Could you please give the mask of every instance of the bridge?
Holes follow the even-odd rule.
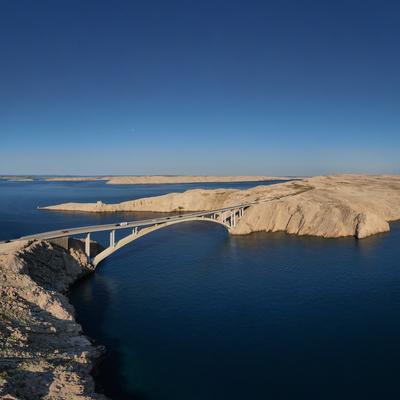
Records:
[[[92,265],[96,266],[103,260],[119,249],[132,242],[152,232],[175,224],[192,221],[206,221],[224,226],[228,231],[232,230],[243,216],[245,212],[251,205],[259,203],[261,201],[256,201],[228,207],[206,211],[182,214],[152,219],[141,220],[108,224],[88,226],[45,232],[21,237],[15,240],[24,240],[37,239],[54,241],[63,238],[67,238],[77,235],[85,235],[84,241],[85,245],[85,252]],[[106,232],[109,231],[109,246],[91,258],[91,234],[98,232]],[[123,230],[127,234],[117,241],[116,234],[116,230]]]

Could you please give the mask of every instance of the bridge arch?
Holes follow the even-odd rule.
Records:
[[[174,216],[164,217],[126,222],[86,226],[75,228],[70,228],[40,233],[21,237],[14,240],[27,240],[36,239],[57,241],[66,239],[66,243],[61,245],[69,249],[68,238],[77,235],[87,234],[84,240],[85,253],[91,263],[96,266],[107,257],[119,249],[145,235],[162,228],[180,223],[194,221],[206,221],[222,225],[229,231],[235,228],[237,224],[244,215],[244,211],[254,204],[258,204],[259,200],[253,202],[245,203],[207,211],[194,212],[189,214],[182,214]],[[91,234],[98,232],[110,232],[110,246],[91,258]],[[132,229],[132,233],[128,234],[123,238],[116,242],[114,233],[118,230]]]
[[[118,241],[113,245],[112,244],[94,257],[92,260],[92,264],[96,267],[99,263],[112,254],[123,247],[144,236],[156,231],[170,226],[187,222],[198,221],[209,222],[221,225],[229,231],[232,229],[229,224],[220,220],[212,218],[200,217],[193,217],[191,218],[185,218],[181,220],[173,220],[169,222],[165,222],[160,224],[153,225],[143,228],[139,231],[137,233],[133,232]]]

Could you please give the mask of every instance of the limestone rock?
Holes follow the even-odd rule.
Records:
[[[94,360],[101,354],[101,349],[95,346],[82,334],[80,325],[75,322],[73,309],[64,293],[70,284],[84,274],[91,272],[91,267],[81,253],[81,242],[74,241],[69,252],[58,246],[44,241],[9,242],[0,246],[0,399],[32,400],[39,399],[51,400],[78,399],[86,400],[105,399],[102,395],[95,393],[93,380],[90,374]]]

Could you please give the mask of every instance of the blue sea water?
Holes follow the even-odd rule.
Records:
[[[293,236],[280,233],[260,233],[244,236],[229,236],[223,227],[205,222],[191,222],[173,226],[153,233],[122,249],[100,264],[96,273],[75,284],[70,291],[70,297],[85,332],[99,344],[107,345],[108,351],[97,370],[98,388],[114,399],[185,400],[262,399],[399,399],[400,317],[400,223],[392,223],[391,232],[362,240],[352,238],[326,239]],[[112,186],[101,183],[0,182],[0,240],[44,230],[65,227],[142,218],[141,214],[114,214],[100,215],[38,211],[35,206],[68,201],[102,201],[114,202],[140,197],[184,190],[194,185]],[[231,187],[249,187],[253,183],[223,185]]]
[[[57,229],[74,227],[95,224],[107,223],[139,219],[155,215],[159,216],[162,213],[119,213],[105,214],[61,212],[53,212],[38,210],[37,207],[68,202],[95,202],[99,200],[108,203],[115,203],[144,197],[157,196],[172,192],[182,192],[186,190],[200,188],[208,189],[225,188],[231,188],[246,189],[256,185],[266,185],[275,183],[274,181],[252,182],[216,183],[172,184],[158,185],[109,185],[102,181],[74,182],[66,182],[46,181],[41,179],[30,182],[0,180],[0,241],[19,237],[25,235]]]

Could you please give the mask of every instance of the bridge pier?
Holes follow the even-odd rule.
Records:
[[[110,233],[110,247],[115,247],[115,230],[112,230]]]
[[[88,258],[89,260],[90,258],[90,243],[91,245],[90,233],[87,233],[85,240],[85,252]]]

